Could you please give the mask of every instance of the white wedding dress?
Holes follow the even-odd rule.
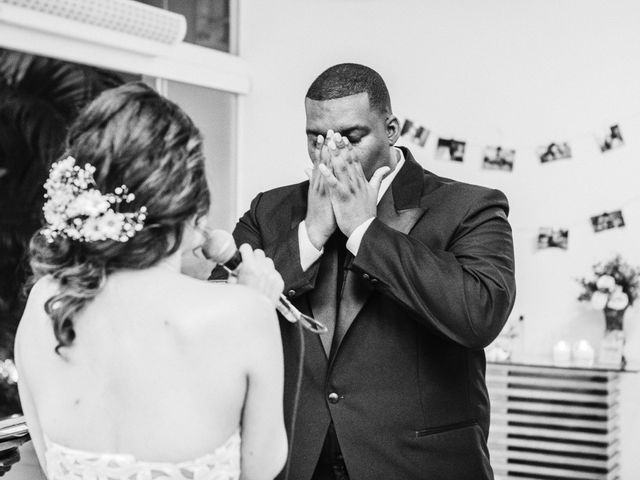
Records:
[[[72,449],[55,443],[45,437],[47,472],[48,480],[238,480],[240,473],[240,449],[241,441],[240,432],[238,429],[228,440],[213,452],[192,460],[174,463],[138,461],[133,455],[125,454],[95,453]]]

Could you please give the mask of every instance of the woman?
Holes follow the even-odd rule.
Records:
[[[162,479],[271,479],[281,470],[287,455],[282,413],[283,355],[273,306],[283,285],[270,260],[246,246],[240,247],[244,262],[239,273],[239,282],[261,288],[261,293],[241,285],[211,284],[180,275],[181,255],[203,243],[202,224],[210,205],[199,132],[181,109],[143,84],[128,84],[103,93],[80,114],[67,135],[67,157],[54,164],[46,184],[45,227],[33,236],[30,248],[35,281],[16,336],[16,352],[20,396],[38,458],[50,480],[111,479],[123,480]]]

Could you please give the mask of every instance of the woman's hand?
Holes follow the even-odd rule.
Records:
[[[260,249],[252,250],[251,246],[247,244],[243,244],[238,248],[242,257],[242,262],[235,272],[237,279],[237,283],[247,286],[264,294],[276,306],[284,287],[284,282],[281,276],[275,269],[272,259],[266,257],[264,252]]]

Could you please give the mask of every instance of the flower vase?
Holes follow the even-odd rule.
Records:
[[[609,308],[604,308],[605,324],[605,330],[604,337],[601,344],[598,359],[601,364],[609,366],[620,367],[624,367],[624,356],[623,352],[625,340],[623,328],[623,322],[624,314],[626,309],[617,310]]]
[[[623,331],[623,324],[624,314],[626,309],[617,310],[610,308],[605,308],[604,311],[606,327],[605,328],[605,332],[618,331]]]

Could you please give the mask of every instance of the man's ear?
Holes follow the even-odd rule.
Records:
[[[387,137],[389,141],[389,145],[394,146],[400,136],[400,130],[401,132],[400,124],[398,119],[395,115],[391,114],[385,121],[385,125],[386,129]]]

